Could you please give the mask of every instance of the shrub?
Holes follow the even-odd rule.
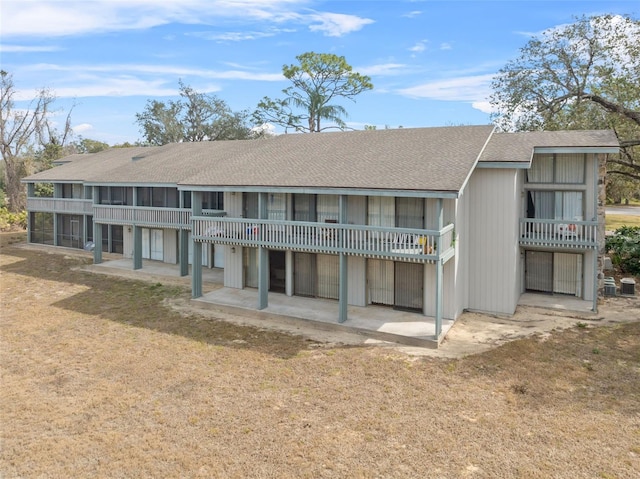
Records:
[[[0,207],[0,230],[26,229],[27,225],[27,212],[23,211],[18,213],[13,213],[9,211],[6,207]]]
[[[633,275],[640,275],[640,227],[636,226],[623,226],[614,231],[614,235],[606,239],[606,248],[611,256],[612,263],[620,268],[621,272],[629,273]]]

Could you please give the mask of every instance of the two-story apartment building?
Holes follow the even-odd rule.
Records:
[[[435,318],[436,338],[440,338],[442,318],[456,319],[465,309],[512,315],[523,291],[576,296],[597,304],[598,254],[603,239],[602,176],[606,155],[618,152],[618,142],[612,131],[584,131],[497,133],[490,125],[286,135],[261,140],[172,144],[160,147],[120,149],[71,157],[66,164],[28,177],[29,242],[71,247],[94,246],[94,262],[102,262],[102,251],[116,252],[132,259],[132,268],[139,269],[144,258],[178,264],[182,275],[191,273],[193,297],[203,295],[202,269],[206,267],[224,268],[224,286],[257,289],[257,309],[265,308],[273,294],[333,299],[338,303],[337,321],[348,321],[347,306],[385,305]],[[41,191],[53,192],[51,197],[38,196]],[[54,184],[44,189],[38,183]]]

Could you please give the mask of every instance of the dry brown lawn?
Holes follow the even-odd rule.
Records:
[[[552,333],[548,339],[532,338],[515,341],[483,354],[455,360],[410,356],[392,348],[323,344],[280,333],[235,325],[221,320],[182,315],[169,308],[163,298],[188,298],[186,288],[118,279],[73,268],[89,262],[88,258],[7,245],[21,235],[4,235],[0,259],[1,300],[0,476],[4,478],[132,477],[283,478],[640,478],[640,322],[603,327],[579,327]]]

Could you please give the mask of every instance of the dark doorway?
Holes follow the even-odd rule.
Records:
[[[270,292],[285,293],[286,282],[285,251],[279,251],[269,250],[269,267],[270,275],[269,290]]]

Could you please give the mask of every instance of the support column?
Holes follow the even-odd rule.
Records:
[[[59,214],[55,212],[52,213],[53,219],[53,242],[54,246],[59,246],[59,241],[58,237],[59,225],[58,226],[59,220]]]
[[[93,225],[94,251],[93,249],[94,260],[94,264],[98,264],[102,263],[102,229],[103,225],[99,223],[94,222]]]
[[[180,229],[178,233],[179,235],[179,252],[180,274],[181,277],[187,276],[189,273],[189,269],[188,260],[189,254],[188,230]]]
[[[193,244],[192,274],[192,298],[198,298],[203,295],[202,290],[202,243],[196,240]]]
[[[268,249],[261,245],[258,248],[258,309],[260,310],[265,309],[268,305],[269,272],[268,253]],[[266,219],[267,215],[267,193],[258,193],[258,219]],[[264,233],[262,226],[259,230],[259,237],[261,241]]]
[[[84,248],[88,241],[88,232],[89,234],[88,227],[88,215],[84,214],[86,215],[82,215],[82,222],[83,220],[82,227],[82,244],[83,248]]]
[[[198,191],[191,191],[192,203],[192,240],[193,247],[192,270],[192,298],[197,298],[202,296],[202,242],[194,240],[193,218],[202,215],[202,192]]]
[[[436,279],[435,283],[436,289],[436,296],[435,329],[435,338],[437,342],[440,337],[442,330],[443,304],[443,264],[441,259],[438,259],[436,266]]]
[[[293,296],[294,292],[294,255],[292,250],[285,250],[285,294],[288,296]],[[293,200],[293,194],[287,192],[286,199],[286,215],[285,217],[287,221],[294,221]]]
[[[142,228],[137,225],[133,225],[133,269],[136,270],[142,269]]]
[[[293,296],[294,292],[294,253],[290,250],[285,251],[285,294],[288,296]]]
[[[348,318],[348,258],[344,251],[345,239],[344,230],[341,228],[339,232],[339,243],[342,250],[339,254],[339,311],[338,322],[341,323],[345,322]],[[342,226],[347,223],[347,195],[340,195],[339,200],[339,222]]]
[[[53,214],[53,242],[54,246],[60,246],[58,234],[59,230],[59,221],[60,219],[58,214],[54,210]],[[63,198],[63,191],[62,184],[58,183],[54,183],[53,186],[54,191],[53,192],[53,198]]]

